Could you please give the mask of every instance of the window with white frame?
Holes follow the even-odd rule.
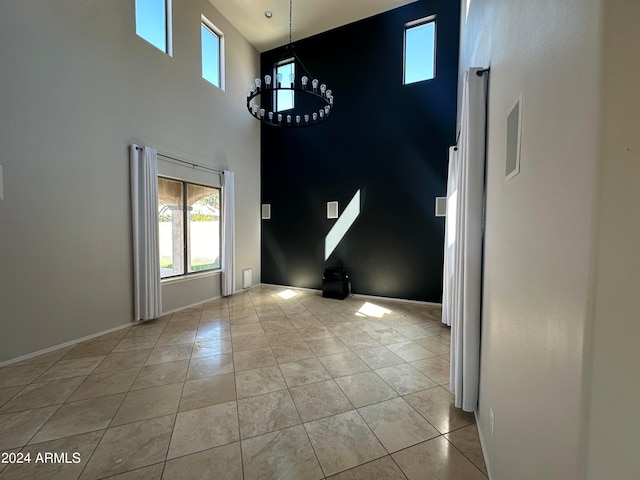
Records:
[[[212,187],[164,177],[158,177],[158,203],[159,241],[161,278],[169,278],[193,273],[220,269],[220,235],[221,229],[220,188]]]
[[[171,55],[171,38],[172,34],[171,25],[171,0],[135,0],[135,8],[136,34],[167,54]]]
[[[201,28],[202,64],[202,77],[217,87],[223,89],[223,61],[224,57],[223,52],[223,37],[222,32],[218,29],[209,21],[204,17],[202,17]]]
[[[405,24],[404,37],[404,72],[403,83],[408,84],[428,80],[435,78],[436,42],[436,16],[432,16],[410,22]]]
[[[290,58],[282,61],[275,68],[274,76],[276,82],[280,82],[283,87],[290,87],[294,80],[295,76],[295,66],[294,59]],[[281,90],[274,93],[274,111],[277,112],[293,109],[295,105],[294,90]]]

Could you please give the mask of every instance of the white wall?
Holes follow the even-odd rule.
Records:
[[[594,216],[599,137],[599,0],[466,0],[471,2],[467,19],[465,4],[462,9],[461,73],[470,66],[491,66],[489,98],[486,237],[479,423],[493,480],[583,479],[583,453],[588,402],[584,360],[591,316],[589,308],[592,268]],[[519,95],[523,94],[521,166],[520,175],[505,183],[506,117]],[[489,407],[495,410],[495,432],[489,428]]]
[[[237,272],[250,267],[259,280],[259,125],[246,112],[243,99],[247,82],[260,70],[258,52],[205,0],[174,1],[173,57],[168,56],[135,35],[134,0],[87,1],[81,0],[3,0],[0,6],[0,163],[4,168],[5,199],[0,201],[0,362],[127,323],[133,316],[132,299],[128,145],[133,142],[153,146],[162,152],[218,168],[230,168],[236,172],[237,231]],[[202,13],[226,35],[226,91],[221,91],[200,78],[200,17]],[[210,280],[211,292],[201,292],[208,297],[219,296],[219,279]],[[166,292],[174,309],[181,303],[172,292]]]
[[[601,97],[603,106],[602,141],[600,152],[598,226],[594,318],[589,442],[586,480],[610,479],[634,480],[640,477],[640,458],[638,451],[640,428],[640,293],[640,156],[640,92],[640,56],[637,49],[640,44],[640,3],[634,0],[609,0],[603,2],[602,85]]]

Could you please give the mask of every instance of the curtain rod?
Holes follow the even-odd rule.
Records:
[[[491,69],[488,67],[486,68],[482,69],[476,71],[476,75],[480,77],[482,77],[484,73],[489,73]],[[456,152],[458,148],[457,148],[459,141],[461,133],[461,130],[457,133],[455,145],[454,145]]]
[[[159,152],[157,152],[157,155],[161,156],[168,159],[179,162],[184,164],[189,165],[194,168],[199,168],[212,171],[219,174],[223,174],[224,172],[220,170],[207,166],[200,165],[195,163],[178,158]],[[142,151],[143,149],[142,147],[136,146],[136,150]]]

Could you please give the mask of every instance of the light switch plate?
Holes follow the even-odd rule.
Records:
[[[436,197],[435,210],[435,216],[438,217],[445,217],[446,215],[446,205],[447,197]]]
[[[337,201],[333,201],[331,202],[327,202],[327,218],[330,219],[334,219],[339,217],[338,212],[338,203]]]
[[[261,217],[263,220],[270,219],[271,217],[271,205],[269,204],[262,204],[261,209]]]

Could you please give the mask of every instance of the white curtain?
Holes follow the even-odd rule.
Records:
[[[227,296],[232,295],[235,290],[235,203],[234,172],[225,170],[222,176],[222,192],[223,196],[222,203],[223,214],[222,251],[222,295]]]
[[[486,118],[486,75],[476,75],[480,68],[471,68],[465,75],[463,92],[460,136],[457,147],[450,148],[449,173],[447,188],[447,208],[445,226],[445,258],[443,280],[443,322],[451,327],[451,387],[455,395],[455,406],[469,412],[477,410],[479,381],[482,254]]]
[[[141,149],[136,145],[131,145],[130,157],[131,171],[131,185],[133,240],[134,274],[134,308],[135,320],[145,320],[159,317],[162,313],[162,305],[159,258],[158,215],[158,175],[157,154],[156,150],[148,147]]]

